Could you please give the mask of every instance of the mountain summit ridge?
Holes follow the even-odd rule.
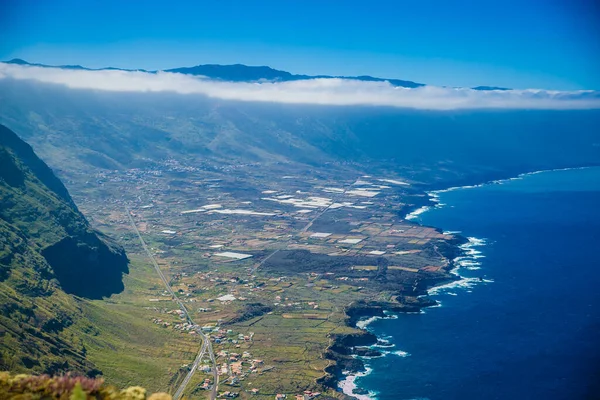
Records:
[[[56,68],[93,71],[114,70],[132,72],[136,71],[151,73],[166,72],[197,76],[204,76],[216,80],[236,82],[283,82],[316,79],[343,79],[370,82],[388,82],[395,87],[415,88],[427,86],[427,84],[412,81],[393,78],[382,78],[369,75],[352,76],[338,75],[318,75],[296,74],[266,66],[251,66],[243,64],[203,64],[187,67],[179,67],[161,70],[130,69],[113,67],[89,68],[78,65],[50,65],[38,63],[31,63],[19,58],[14,58],[3,63],[10,64],[32,66],[47,68]],[[484,85],[470,88],[479,91],[502,90],[511,90],[508,88]]]

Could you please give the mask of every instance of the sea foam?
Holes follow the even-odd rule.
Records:
[[[428,206],[423,206],[412,212],[406,215],[405,218],[407,220],[412,220],[417,219],[419,215],[429,210],[431,208]]]
[[[481,263],[475,260],[486,257],[475,247],[480,247],[487,244],[486,240],[484,239],[472,237],[467,237],[468,242],[460,246],[461,250],[463,251],[463,255],[456,257],[453,261],[455,267],[449,272],[461,279],[442,285],[434,287],[428,290],[428,295],[437,295],[441,293],[446,293],[452,295],[457,295],[453,292],[448,292],[449,289],[455,289],[460,288],[469,290],[475,285],[483,283],[492,283],[494,280],[471,277],[467,277],[460,275],[460,269],[473,270],[479,270]]]
[[[367,326],[373,322],[379,319],[383,318],[384,317],[374,316],[367,319],[364,319],[360,320],[356,323],[356,327],[357,327],[360,329],[366,329]]]
[[[411,355],[407,352],[400,350],[396,350],[398,351],[391,352],[389,353],[400,357],[407,357]]]
[[[353,390],[359,388],[355,382],[357,378],[367,376],[372,372],[372,368],[365,366],[365,372],[361,372],[353,374],[348,373],[347,371],[343,372],[345,379],[341,380],[338,384],[338,386],[342,391],[345,395],[351,396],[359,400],[376,400],[376,392],[370,391],[369,390],[369,394],[357,394],[353,393]]]

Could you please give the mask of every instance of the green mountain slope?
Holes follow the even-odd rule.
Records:
[[[69,370],[93,375],[99,372],[85,357],[85,346],[64,329],[82,317],[82,312],[73,295],[89,298],[101,298],[123,290],[122,274],[128,272],[128,261],[123,249],[107,237],[93,230],[74,204],[65,187],[46,164],[37,157],[29,145],[4,126],[0,126],[0,369],[31,370],[37,372],[58,373]]]

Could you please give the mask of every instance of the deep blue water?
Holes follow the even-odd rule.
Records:
[[[440,202],[446,205],[420,215],[419,222],[450,231],[460,231],[466,236],[486,239],[487,244],[477,248],[484,256],[479,270],[461,270],[459,274],[469,277],[483,277],[494,282],[476,284],[470,288],[445,289],[435,296],[443,306],[428,309],[422,314],[399,315],[397,319],[377,320],[367,327],[379,336],[386,337],[396,346],[392,350],[402,350],[411,354],[405,358],[390,354],[382,358],[367,360],[373,373],[357,379],[358,386],[375,392],[378,400],[421,399],[537,399],[600,399],[600,168],[576,170],[553,171],[527,175],[521,179],[440,193]]]

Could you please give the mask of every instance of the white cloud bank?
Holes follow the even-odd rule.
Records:
[[[316,79],[286,82],[243,83],[237,82],[225,82],[175,73],[160,72],[155,74],[143,72],[133,72],[114,70],[93,71],[27,66],[0,63],[0,79],[34,80],[39,82],[63,85],[75,89],[86,89],[119,92],[173,92],[183,94],[199,94],[220,99],[244,101],[273,102],[293,104],[342,105],[361,105],[386,106],[432,110],[475,109],[600,109],[600,92],[592,91],[556,91],[536,90],[480,91],[464,88],[450,88],[427,86],[414,89],[395,87],[386,82],[368,82],[344,79]]]

